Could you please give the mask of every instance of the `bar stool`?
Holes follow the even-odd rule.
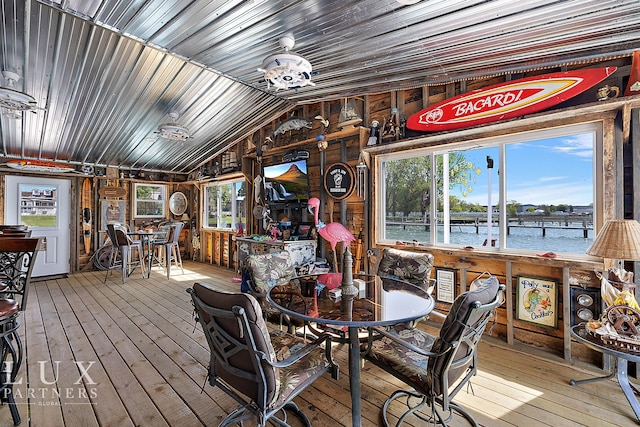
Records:
[[[0,242],[0,344],[1,356],[0,365],[3,369],[0,373],[0,401],[9,405],[14,425],[18,425],[21,421],[17,406],[14,399],[13,388],[23,357],[23,347],[18,331],[19,324],[18,319],[20,313],[24,311],[26,305],[29,285],[34,264],[42,238],[2,238]],[[11,370],[6,370],[5,366],[11,366]]]
[[[168,229],[166,238],[153,239],[152,243],[150,256],[152,256],[164,266],[168,279],[170,279],[171,263],[174,262],[176,267],[180,267],[184,275],[179,245],[179,237],[184,224],[180,222],[175,223],[169,223],[164,226],[169,228]],[[162,247],[162,255],[159,257],[155,257],[156,250],[160,249]],[[163,229],[161,225],[160,229]]]
[[[31,237],[32,230],[12,230],[6,229],[2,231],[0,231],[0,238],[14,238],[27,237]]]
[[[184,224],[181,222],[177,222],[171,226],[168,237],[167,242],[165,245],[165,261],[167,277],[169,280],[172,260],[176,266],[181,268],[183,275],[184,273],[179,245],[179,237],[182,230]]]
[[[21,231],[26,231],[28,228],[28,226],[23,224],[17,224],[13,225],[7,224],[0,224],[0,231],[10,230]]]
[[[31,230],[25,225],[0,225],[0,237],[4,238],[5,237],[31,237]]]
[[[141,267],[142,277],[145,278],[142,241],[131,239],[127,234],[126,228],[121,224],[114,223],[112,224],[107,224],[107,233],[112,243],[111,253],[110,254],[108,268],[105,276],[104,283],[106,283],[110,270],[117,269],[121,269],[122,275],[122,283],[125,283],[127,277],[130,273],[131,269],[138,265]],[[131,256],[131,248],[137,249],[138,261],[134,262]],[[117,258],[117,254],[120,254],[120,262]]]
[[[162,232],[165,234],[158,234],[150,241],[150,246],[147,275],[150,276],[151,271],[151,267],[155,264],[164,268],[164,253],[163,253],[165,246],[168,242],[171,225],[172,224],[168,222],[164,222],[158,225],[158,232]]]

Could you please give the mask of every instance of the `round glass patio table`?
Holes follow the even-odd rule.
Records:
[[[606,344],[600,337],[588,332],[585,327],[582,323],[571,327],[570,332],[572,338],[592,349],[601,353],[615,357],[616,369],[612,371],[609,375],[578,380],[571,379],[569,382],[572,386],[605,380],[609,380],[615,376],[619,385],[632,409],[638,421],[640,421],[640,402],[637,396],[640,395],[640,387],[630,381],[628,377],[628,362],[640,363],[640,351],[629,348],[615,346],[610,344]]]
[[[346,328],[348,333],[349,353],[349,371],[352,406],[352,426],[361,426],[360,387],[361,359],[360,350],[359,329],[391,325],[410,322],[428,315],[434,309],[435,301],[425,290],[396,278],[357,274],[353,276],[355,285],[361,289],[358,295],[344,297],[338,292],[341,275],[337,273],[301,276],[291,279],[290,283],[300,285],[303,295],[313,299],[306,306],[285,304],[286,299],[278,298],[278,288],[272,288],[267,295],[267,299],[272,306],[288,315],[309,322]]]

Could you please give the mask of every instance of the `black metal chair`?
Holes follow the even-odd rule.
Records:
[[[422,421],[444,426],[453,416],[454,411],[463,416],[472,425],[477,425],[472,416],[460,406],[452,402],[457,394],[477,372],[477,346],[494,311],[502,302],[505,286],[500,284],[495,277],[490,277],[481,286],[471,291],[465,292],[457,297],[442,325],[438,336],[432,336],[418,329],[400,325],[388,330],[376,328],[375,332],[380,336],[375,336],[371,333],[367,344],[363,350],[366,359],[411,386],[414,390],[397,390],[385,402],[382,409],[383,426],[389,426],[388,413],[389,406],[396,398],[406,397],[407,411],[398,418],[397,427],[412,413]],[[424,408],[431,411],[417,412]]]
[[[14,425],[18,425],[21,421],[17,406],[14,399],[13,388],[23,357],[23,348],[18,331],[19,324],[18,320],[19,314],[25,310],[33,266],[41,243],[42,238],[2,238],[0,242],[0,344],[1,348],[0,393],[0,401],[7,403],[10,409]],[[6,369],[9,365],[12,369]]]
[[[264,426],[269,420],[286,427],[286,410],[294,411],[309,427],[310,421],[292,400],[314,381],[326,372],[330,372],[335,380],[338,376],[338,366],[332,361],[330,337],[322,336],[310,343],[298,337],[279,330],[269,331],[258,302],[252,295],[245,293],[228,293],[216,290],[208,284],[197,283],[186,291],[191,294],[197,319],[203,328],[211,353],[207,376],[210,385],[220,388],[243,406],[232,412],[221,422],[220,427],[239,423],[256,416],[258,426]],[[282,420],[274,416],[281,411],[283,416]]]
[[[143,249],[143,241],[131,239],[127,234],[127,230],[124,225],[116,223],[107,224],[107,233],[112,245],[110,251],[109,260],[104,282],[105,284],[111,270],[117,269],[121,270],[122,283],[125,283],[127,277],[130,275],[133,268],[140,266],[143,278],[145,278],[145,269]],[[138,256],[138,261],[133,261],[131,249],[135,249]],[[119,253],[120,257],[117,256]]]

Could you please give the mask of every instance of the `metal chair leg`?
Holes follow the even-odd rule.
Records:
[[[115,251],[117,251],[117,249],[115,246],[111,246],[111,248],[109,258],[108,265],[103,283],[106,283],[108,277],[110,273],[114,266],[113,264],[114,264]]]
[[[17,325],[15,319],[6,321],[2,328],[2,332],[1,343],[2,349],[1,353],[2,357],[1,363],[2,369],[0,373],[0,401],[8,404],[14,425],[19,425],[21,420],[14,396],[13,389],[13,385],[16,379],[22,360],[22,346],[21,341],[17,332]],[[7,369],[9,356],[11,359],[11,369]],[[12,341],[16,342],[15,348]]]

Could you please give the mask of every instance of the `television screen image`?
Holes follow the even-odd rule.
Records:
[[[264,167],[264,172],[265,192],[267,201],[272,202],[299,200],[305,200],[309,198],[309,183],[306,159],[296,161],[267,166]]]

